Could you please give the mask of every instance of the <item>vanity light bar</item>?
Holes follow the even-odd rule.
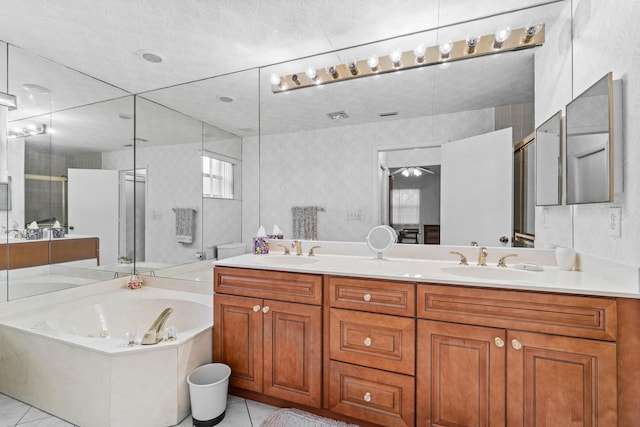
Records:
[[[13,128],[8,130],[7,135],[8,139],[13,139],[26,137],[38,135],[47,133],[47,126],[44,124],[40,124],[38,125],[30,125],[20,128]]]
[[[500,42],[496,38],[499,33],[469,37],[465,40],[444,43],[438,46],[425,47],[419,47],[413,50],[402,52],[397,52],[384,56],[373,56],[367,59],[354,61],[329,67],[281,76],[273,75],[271,79],[272,92],[277,93],[314,86],[420,67],[438,64],[510,51],[532,48],[543,44],[545,40],[545,31],[544,24],[539,24],[512,30],[502,30],[501,34],[506,34],[506,40]]]

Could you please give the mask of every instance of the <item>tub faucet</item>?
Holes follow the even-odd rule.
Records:
[[[488,251],[486,247],[481,247],[480,249],[478,261],[478,266],[486,266],[486,256],[487,258]]]
[[[302,249],[302,244],[300,241],[296,240],[294,240],[291,245],[295,248],[297,257],[298,256],[300,256],[303,254]]]
[[[166,320],[173,311],[173,308],[168,307],[156,318],[149,330],[145,333],[141,343],[143,345],[151,345],[159,343],[162,339],[161,330],[162,330]]]

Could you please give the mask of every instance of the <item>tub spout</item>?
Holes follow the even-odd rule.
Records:
[[[173,308],[168,307],[156,318],[149,330],[145,333],[141,343],[143,345],[151,345],[159,343],[162,339],[161,330],[162,330],[166,320],[173,311]]]

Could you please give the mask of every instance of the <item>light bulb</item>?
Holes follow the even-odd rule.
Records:
[[[417,61],[418,62],[422,62],[424,59],[426,52],[426,48],[423,44],[416,46],[413,51],[413,53]]]
[[[295,75],[292,75],[292,80],[296,85],[300,85],[300,83],[301,83],[297,74],[293,74]]]
[[[480,36],[474,35],[468,35],[465,40],[467,48],[467,52],[472,54],[475,50],[480,40]]]
[[[495,35],[495,40],[494,47],[501,47],[501,46],[509,37],[511,33],[511,30],[509,26],[505,26],[507,27],[502,27],[497,29],[495,32],[494,37]]]
[[[279,86],[281,83],[281,77],[278,75],[274,73],[275,74],[271,74],[270,81],[272,85],[274,85]]]
[[[533,37],[541,30],[542,26],[542,24],[531,24],[526,27],[525,34],[523,38],[523,42],[526,43],[530,42]]]
[[[447,58],[449,55],[453,47],[453,43],[451,41],[447,41],[442,43],[439,45],[439,50],[443,58]]]
[[[403,176],[408,177],[409,177],[410,173],[408,169],[405,169],[402,173]]]
[[[338,73],[335,67],[333,66],[327,68],[327,72],[331,75],[332,78],[338,78]]]
[[[402,57],[402,53],[398,50],[394,50],[389,56],[391,60],[396,66],[399,65]]]
[[[419,169],[415,168],[414,168],[413,172],[414,176],[416,176],[417,177],[422,175],[422,173]]]
[[[367,63],[373,72],[378,67],[379,61],[379,57],[376,55],[372,55],[367,59]]]
[[[306,76],[310,79],[314,81],[315,81],[317,77],[317,72],[315,68],[309,67],[305,72]]]

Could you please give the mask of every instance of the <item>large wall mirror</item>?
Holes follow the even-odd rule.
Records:
[[[560,110],[536,129],[535,137],[536,145],[536,205],[540,206],[559,205],[562,203],[562,112]]]
[[[447,169],[439,155],[416,156],[417,150],[436,151],[451,143],[504,130],[514,144],[533,130],[534,50],[517,51],[278,94],[270,92],[271,73],[285,74],[366,58],[371,54],[386,55],[394,49],[410,50],[419,44],[434,46],[445,40],[462,40],[470,34],[492,34],[498,26],[524,27],[534,21],[552,25],[564,4],[531,1],[528,8],[456,24],[459,14],[439,14],[446,26],[433,30],[260,68],[247,70],[133,95],[118,88],[9,45],[0,60],[8,59],[8,77],[7,92],[18,95],[21,107],[9,115],[9,128],[43,124],[52,132],[12,139],[8,145],[11,185],[11,211],[0,211],[1,224],[6,230],[23,229],[35,221],[43,230],[59,223],[66,236],[42,235],[42,260],[35,263],[34,247],[14,246],[12,232],[3,236],[9,266],[2,270],[3,288],[2,301],[135,273],[210,280],[210,259],[221,245],[243,243],[248,251],[252,236],[261,224],[268,230],[277,224],[288,237],[293,237],[293,208],[317,207],[318,240],[363,241],[369,229],[390,219],[383,207],[390,192],[385,188],[393,171],[412,166],[433,170],[435,176]],[[437,196],[418,225],[438,225]],[[64,244],[69,238],[84,239],[80,259],[75,259]],[[177,210],[193,212],[187,233],[178,232]],[[217,178],[226,176],[227,190],[212,189]],[[502,181],[505,192],[511,192],[512,178]],[[464,236],[462,242],[477,240],[476,236]],[[496,245],[497,234],[486,244]],[[424,230],[420,230],[420,244],[424,241]],[[451,194],[441,185],[440,194]],[[31,265],[20,265],[25,257]]]
[[[340,64],[374,55],[386,55],[395,49],[408,50],[421,43],[431,46],[446,40],[464,40],[468,34],[490,34],[506,21],[514,28],[534,21],[553,22],[562,5],[552,4],[510,14],[474,21],[413,35],[280,64],[261,69],[260,120],[261,137],[260,142],[260,223],[267,228],[276,223],[288,237],[296,237],[292,225],[294,210],[301,207],[316,207],[317,236],[319,240],[362,241],[372,226],[389,222],[387,205],[389,194],[387,182],[394,168],[432,166],[415,158],[404,163],[384,163],[383,153],[443,146],[456,141],[506,128],[512,128],[506,164],[494,169],[507,173],[498,188],[506,194],[504,230],[493,234],[484,244],[499,246],[501,236],[511,236],[512,184],[512,145],[533,131],[534,67],[534,50],[523,50],[462,61],[295,90],[287,93],[271,93],[271,74],[284,75]],[[419,219],[413,224],[392,224],[396,229],[419,228],[419,243],[424,242],[426,225],[439,225],[439,216],[429,216],[429,224]],[[441,243],[460,244],[481,240],[477,235],[469,235]],[[487,188],[482,205],[488,207],[487,212],[494,210],[493,191]],[[467,189],[485,181],[479,175],[465,183]],[[457,190],[446,190],[450,184],[443,182],[442,196]],[[448,165],[437,163],[444,173]],[[461,218],[462,222],[470,223],[473,218]],[[387,170],[386,175],[380,173],[381,168]]]
[[[576,204],[606,202],[613,201],[614,191],[621,188],[621,157],[616,163],[613,159],[621,154],[620,143],[616,144],[620,137],[619,126],[615,126],[617,119],[622,113],[619,107],[620,95],[615,96],[612,72],[602,78],[568,104],[566,108],[566,134],[567,204]]]

